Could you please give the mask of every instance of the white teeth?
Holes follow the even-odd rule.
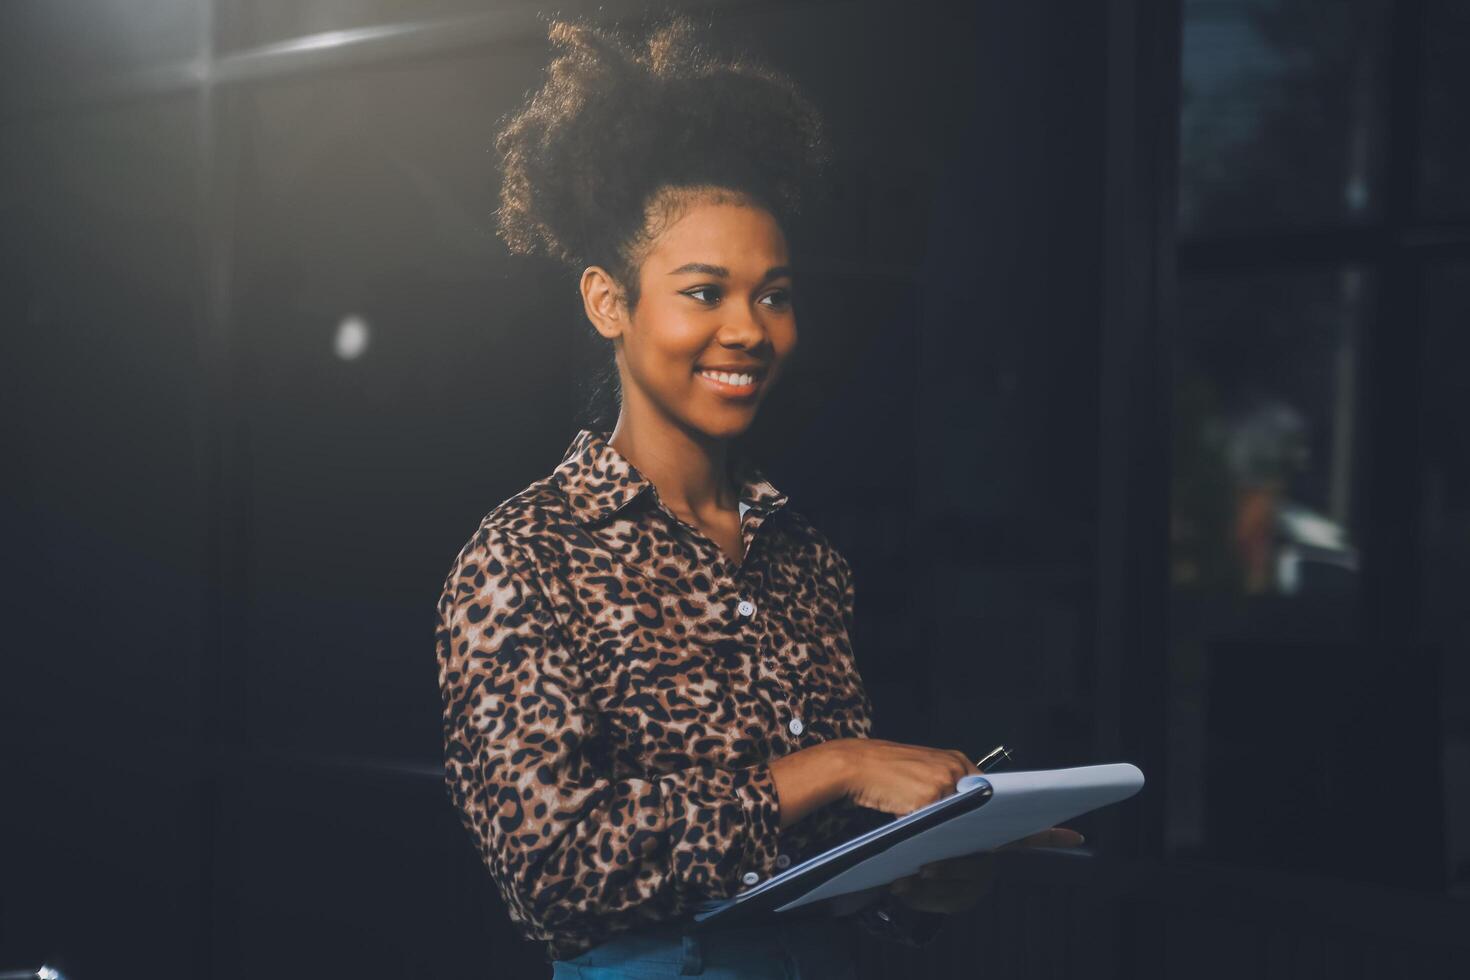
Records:
[[[733,374],[728,372],[712,371],[700,371],[702,375],[729,385],[740,387],[747,386],[754,382],[754,376],[750,374]]]

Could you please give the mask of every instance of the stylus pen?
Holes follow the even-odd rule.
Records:
[[[1010,752],[1004,745],[999,745],[976,763],[976,767],[982,772],[988,771],[992,766],[1013,761]]]

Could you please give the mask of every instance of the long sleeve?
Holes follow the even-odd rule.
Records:
[[[447,789],[511,913],[529,937],[554,940],[578,935],[586,946],[635,922],[668,919],[700,897],[730,895],[751,870],[765,878],[774,868],[779,845],[779,804],[768,764],[725,770],[705,762],[674,771],[652,771],[615,779],[599,736],[599,718],[580,659],[530,566],[511,541],[488,528],[463,551],[444,586],[436,635],[443,706]]]

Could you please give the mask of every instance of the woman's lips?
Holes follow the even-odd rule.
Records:
[[[728,372],[700,370],[695,373],[717,393],[724,397],[736,400],[747,399],[754,396],[764,376],[754,372]]]

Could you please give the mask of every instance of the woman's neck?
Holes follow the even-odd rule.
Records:
[[[660,500],[677,514],[699,515],[733,508],[737,505],[736,492],[728,476],[728,440],[703,437],[665,418],[633,410],[625,403],[608,442],[656,487]]]

